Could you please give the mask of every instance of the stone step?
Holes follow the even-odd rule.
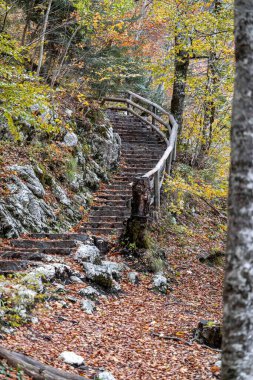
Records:
[[[28,261],[22,260],[0,260],[0,274],[5,275],[12,274],[17,272],[24,271],[30,266]]]
[[[141,168],[146,170],[150,170],[156,165],[158,161],[153,165],[151,164],[147,161],[147,162],[142,164],[142,165],[135,163],[130,165],[125,165],[122,167],[122,171],[126,170],[125,169],[129,170],[130,169],[134,169],[138,170],[140,167],[141,165]]]
[[[129,139],[125,140],[127,139],[122,138],[123,142],[125,142],[132,145],[132,147],[135,147],[136,145],[140,146],[141,145],[151,147],[155,147],[160,146],[162,147],[164,143],[163,142],[153,141],[151,138],[150,140],[147,136],[147,139],[138,139],[134,140],[133,138]],[[166,149],[166,145],[165,144],[165,148],[164,151]]]
[[[67,233],[57,233],[53,234],[45,233],[34,233],[29,235],[32,239],[39,239],[58,240],[65,240],[63,241],[70,240],[75,240],[85,242],[89,241],[91,237],[85,234]]]
[[[128,217],[130,214],[130,210],[124,208],[124,210],[116,210],[111,207],[112,208],[108,207],[107,209],[100,207],[101,208],[93,209],[91,211],[91,216],[108,216],[106,217],[115,216]]]
[[[141,165],[145,164],[144,165],[148,162],[151,165],[155,165],[158,161],[158,159],[156,158],[152,158],[148,157],[138,156],[138,158],[134,158],[133,156],[130,157],[124,157],[124,161],[123,162],[127,165],[136,165],[134,164]]]
[[[143,136],[139,136],[123,135],[121,134],[120,136],[123,143],[132,144],[150,144],[150,143],[159,145],[164,143],[164,142],[151,135]]]
[[[117,180],[112,182],[108,185],[108,188],[112,188],[111,187],[115,188],[116,186],[120,187],[124,187],[123,188],[128,190],[131,189],[132,185],[131,181],[128,182],[128,181]]]
[[[120,194],[122,196],[127,196],[132,194],[132,189],[124,189],[124,187],[121,187],[121,188],[120,192],[118,188],[116,189],[111,188],[113,187],[109,188],[108,186],[108,188],[101,190],[102,191],[97,194],[113,194],[117,195]]]
[[[100,198],[95,200],[96,205],[100,205],[111,206],[115,208],[115,207],[120,206],[127,206],[127,201],[125,200],[120,200],[110,199]]]
[[[101,192],[96,194],[96,198],[94,198],[95,203],[96,201],[96,200],[100,199],[103,200],[103,199],[107,200],[124,201],[128,200],[131,196],[131,194],[127,195],[118,193],[119,194],[113,194],[106,192]]]
[[[6,259],[11,260],[18,259],[22,259],[32,261],[43,261],[43,260],[47,255],[44,254],[39,252],[33,252],[21,251],[15,250],[17,251],[6,251],[0,252],[0,258],[1,260]]]
[[[145,146],[133,147],[135,146],[129,146],[127,147],[125,146],[122,151],[122,157],[125,159],[129,157],[134,159],[136,155],[137,156],[143,159],[155,157],[156,158],[159,153],[160,157],[164,153],[165,149],[158,148],[154,149],[149,149],[149,147]]]
[[[80,228],[80,232],[81,231],[97,236],[102,236],[113,235],[120,236],[124,230],[124,228],[111,229],[105,228],[93,228],[87,227],[89,228]]]
[[[15,247],[26,248],[38,248],[42,249],[55,248],[75,248],[76,246],[76,241],[74,240],[31,240],[25,239],[14,239],[11,241],[11,245]]]
[[[101,215],[92,215],[94,216],[90,216],[88,220],[88,223],[100,223],[111,222],[109,223],[116,222],[123,222],[126,218],[124,216],[114,215],[109,216]]]
[[[94,228],[100,228],[115,229],[122,228],[124,226],[123,222],[86,222],[88,223],[83,223],[82,226],[83,228],[87,228],[88,229],[89,227]]]
[[[162,140],[158,137],[156,135],[152,134],[148,131],[131,132],[127,131],[120,131],[122,132],[118,132],[122,140],[131,139],[133,140],[138,139],[151,140],[155,142],[160,141],[162,142],[164,140]]]
[[[1,247],[0,250],[0,254],[6,252],[11,252],[16,253],[14,252],[19,252],[23,254],[32,254],[39,253],[49,255],[60,255],[65,256],[69,255],[73,252],[75,248],[29,248],[25,248],[9,246],[7,247]]]

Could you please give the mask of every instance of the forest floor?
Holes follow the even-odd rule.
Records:
[[[175,275],[171,283],[171,290],[165,295],[154,293],[151,289],[152,274],[141,272],[139,285],[132,285],[126,278],[121,281],[122,293],[118,296],[100,298],[100,303],[94,315],[88,315],[81,312],[79,303],[73,304],[66,299],[70,296],[77,297],[77,291],[84,285],[80,284],[66,285],[67,295],[61,295],[68,307],[58,300],[38,305],[32,314],[38,318],[38,325],[25,325],[17,329],[15,335],[9,335],[0,343],[6,348],[24,353],[47,364],[93,379],[97,370],[102,368],[111,372],[117,380],[195,380],[218,379],[219,369],[215,364],[219,359],[219,353],[195,342],[190,343],[193,337],[193,331],[201,320],[220,321],[222,316],[222,301],[223,265],[211,266],[199,262],[199,255],[216,250],[224,250],[224,229],[221,228],[222,222],[205,203],[199,203],[198,213],[192,218],[182,216],[180,225],[168,225],[166,215],[152,230],[153,239],[164,249],[169,264]],[[61,362],[58,358],[62,351],[73,351],[85,359],[86,369],[75,369]],[[115,248],[109,257],[116,261],[127,260]],[[13,374],[8,377],[0,374],[0,379],[29,379],[20,375]],[[182,341],[166,340],[166,336],[181,337]],[[138,260],[131,262],[133,268]],[[154,333],[161,334],[159,338]]]

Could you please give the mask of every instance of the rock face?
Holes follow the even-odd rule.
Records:
[[[31,166],[13,166],[8,169],[13,173],[10,178],[12,180],[8,184],[9,195],[7,199],[0,199],[0,236],[4,236],[9,238],[16,237],[21,233],[31,230],[35,231],[46,230],[55,222],[55,216],[52,209],[43,199],[45,191]]]
[[[199,322],[198,327],[195,331],[194,333],[194,337],[199,343],[204,344],[211,347],[220,349],[221,348],[222,340],[222,336],[221,325],[218,323],[211,321],[207,321],[203,320]]]
[[[80,356],[76,354],[74,352],[66,351],[65,351],[60,354],[59,359],[63,360],[64,362],[64,363],[75,366],[80,366],[84,364],[84,359]]]
[[[115,133],[114,133],[112,128],[106,128],[106,126],[100,126],[105,129],[104,130],[104,134],[106,138],[104,142],[102,137],[97,135],[93,139],[92,143],[93,151],[94,151],[96,155],[98,155],[100,160],[107,166],[112,168],[116,167],[120,157],[120,151],[119,147],[121,146],[121,140],[119,135]]]
[[[34,158],[30,164],[19,164],[4,167],[5,174],[5,195],[0,194],[0,237],[14,238],[24,233],[35,232],[61,232],[73,227],[83,216],[83,209],[88,206],[91,196],[91,191],[97,189],[101,180],[107,180],[107,172],[116,167],[120,156],[120,137],[114,133],[106,118],[104,118],[103,124],[97,126],[89,133],[84,131],[83,127],[75,132],[67,132],[60,143],[72,151],[68,162],[62,162],[60,169],[63,174],[59,178],[58,167],[49,172],[47,167],[41,168],[42,164],[36,162]],[[41,138],[35,134],[34,140]],[[53,164],[49,163],[50,168]]]

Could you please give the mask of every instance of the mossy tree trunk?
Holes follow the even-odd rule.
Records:
[[[133,194],[132,205],[131,216],[127,222],[127,225],[125,239],[128,243],[133,244],[138,248],[148,248],[147,227],[150,214],[150,205],[151,193],[149,179],[147,178],[135,178],[133,186]]]

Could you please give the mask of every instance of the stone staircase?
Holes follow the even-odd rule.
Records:
[[[141,176],[153,168],[163,153],[166,147],[159,137],[152,132],[150,127],[136,117],[121,114],[111,111],[107,111],[114,129],[121,136],[122,144],[121,159],[119,168],[112,176],[108,184],[103,184],[94,197],[94,201],[89,214],[88,220],[80,225],[76,233],[54,234],[31,234],[18,239],[12,239],[5,245],[0,247],[0,274],[8,274],[19,271],[23,272],[29,267],[39,265],[43,262],[56,262],[59,256],[66,257],[76,251],[77,241],[96,245],[103,254],[107,251],[108,245],[106,238],[113,236],[119,237],[122,233],[124,229],[124,224],[130,215],[131,207],[132,184],[135,177]]]
[[[89,233],[93,235],[104,235],[102,236],[114,235],[119,236],[124,230],[124,224],[130,215],[131,205],[132,185],[134,178],[143,175],[154,167],[166,148],[165,144],[155,134],[151,132],[151,128],[134,116],[129,116],[107,111],[115,132],[120,135],[122,143],[121,157],[120,166],[117,171],[112,177],[109,184],[100,189],[95,195],[94,204],[91,208],[88,221],[82,224],[78,232]]]

